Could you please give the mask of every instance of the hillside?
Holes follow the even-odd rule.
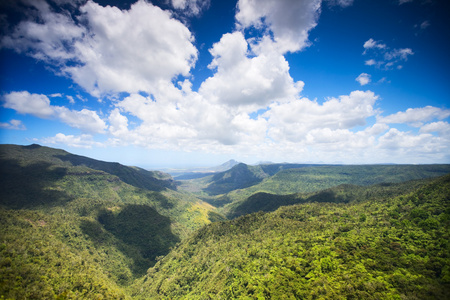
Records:
[[[72,298],[91,298],[104,297],[114,299],[125,297],[124,287],[140,276],[162,256],[167,254],[178,242],[205,224],[209,223],[209,216],[216,217],[211,206],[190,195],[180,193],[167,188],[172,186],[171,180],[164,179],[164,175],[118,164],[102,162],[70,154],[64,151],[35,145],[28,146],[0,145],[0,217],[2,225],[0,232],[1,270],[0,295],[15,299],[33,298],[46,299],[58,296]]]
[[[449,227],[450,223],[450,175],[433,180],[416,190],[412,184],[413,192],[385,198],[382,193],[370,200],[339,203],[314,202],[279,208],[276,212],[250,214],[231,221],[210,224],[202,228],[149,270],[145,278],[138,280],[133,286],[133,296],[137,299],[234,299],[238,298],[261,299],[448,299],[450,287]],[[371,193],[372,189],[368,187],[365,191]]]
[[[227,221],[213,206],[200,200],[193,194],[173,187],[179,185],[166,174],[77,156],[61,150],[35,145],[28,146],[0,145],[0,299],[206,299],[263,298],[409,299],[447,299],[450,281],[450,235],[450,175],[437,178],[431,178],[448,172],[449,165],[407,166],[318,166],[298,165],[294,170],[285,165],[249,166],[240,163],[229,170],[200,179],[197,192],[212,201],[230,201],[222,210],[231,220]],[[267,184],[275,193],[260,191],[231,202],[229,195]],[[299,188],[305,189],[303,193],[286,193]],[[275,185],[284,178],[287,186]],[[204,190],[209,187],[210,197]]]
[[[225,195],[229,202],[233,202],[242,201],[254,194],[260,192],[282,195],[297,193],[307,193],[314,192],[344,184],[351,184],[363,186],[384,183],[398,183],[411,180],[415,180],[435,177],[444,175],[450,173],[450,165],[444,165],[317,165],[313,166],[309,165],[305,165],[300,168],[282,168],[279,172],[275,172],[273,176],[268,177],[259,183],[244,189],[236,190],[230,192]]]
[[[228,193],[238,189],[244,189],[256,185],[265,179],[283,170],[306,167],[312,165],[298,164],[263,164],[255,166],[247,165],[243,163],[238,163],[232,160],[221,166],[233,166],[223,171],[212,174],[205,173],[195,174],[186,174],[175,177],[176,180],[182,180],[178,185],[180,189],[195,193],[210,203],[222,204],[221,201],[215,201],[214,196]]]
[[[2,163],[4,168],[9,168],[8,161],[26,166],[30,162],[38,162],[42,164],[48,164],[53,166],[57,166],[61,168],[76,167],[84,167],[107,173],[119,177],[122,181],[131,185],[137,187],[153,191],[160,191],[166,188],[174,188],[173,182],[170,175],[157,171],[149,171],[136,167],[125,166],[118,163],[105,162],[69,153],[63,150],[40,146],[41,145],[33,144],[28,146],[6,145],[1,145],[0,151]]]
[[[385,198],[394,197],[406,193],[412,189],[416,189],[428,183],[431,179],[427,180],[422,180],[410,181],[399,183],[385,183],[373,185],[369,187],[345,184],[316,192],[308,193],[299,193],[283,195],[279,195],[262,192],[257,193],[242,201],[238,201],[228,206],[227,214],[228,218],[235,218],[244,215],[261,211],[267,212],[274,211],[282,206],[287,206],[297,204],[315,202],[348,203],[350,202],[373,201],[383,197]]]

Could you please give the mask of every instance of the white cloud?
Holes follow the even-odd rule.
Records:
[[[398,70],[404,67],[398,64],[402,62],[407,61],[409,56],[414,55],[414,53],[411,48],[390,49],[387,45],[375,40],[371,38],[363,44],[364,49],[363,55],[371,54],[380,59],[375,60],[374,58],[365,61],[365,65],[380,67],[385,67],[383,68],[387,70],[392,69],[395,65]]]
[[[365,50],[366,53],[367,49],[374,49],[372,48],[380,49],[384,49],[386,48],[386,44],[383,44],[374,40],[371,38],[365,42],[363,46]]]
[[[386,52],[384,56],[385,58],[385,60],[397,60],[395,59],[403,60],[407,60],[409,55],[413,55],[414,54],[412,50],[409,48],[404,48],[402,49],[393,49],[392,51],[388,52]]]
[[[369,65],[370,66],[375,65],[378,63],[373,59],[368,59],[370,60],[365,61],[365,65]]]
[[[71,104],[75,104],[75,101],[73,97],[74,96],[68,95],[66,97],[69,101]]]
[[[200,87],[199,92],[202,96],[212,101],[232,106],[248,106],[265,107],[273,101],[286,101],[283,99],[290,99],[297,96],[303,88],[303,82],[294,82],[289,73],[289,65],[283,56],[274,51],[270,52],[260,53],[256,56],[249,56],[248,44],[241,32],[235,32],[233,33],[224,35],[218,43],[216,43],[210,51],[214,58],[210,67],[218,70],[213,77],[206,79]]]
[[[450,124],[447,122],[440,121],[431,123],[425,125],[420,128],[419,132],[424,133],[429,133],[436,132],[440,134],[441,135],[448,136],[446,137],[450,138]]]
[[[252,0],[239,0],[237,5],[238,11],[236,15],[236,19],[239,25],[244,28],[254,27],[259,29],[266,27],[272,32],[278,48],[281,53],[299,51],[309,45],[308,36],[309,31],[317,25],[317,21],[320,11],[321,0],[283,1],[260,0],[258,1]]]
[[[89,149],[93,147],[103,147],[103,144],[95,141],[92,135],[84,134],[78,136],[72,135],[66,135],[62,133],[58,133],[53,137],[42,139],[41,143],[47,144],[58,145],[58,144],[76,148],[85,148]]]
[[[322,104],[304,98],[283,104],[274,104],[269,108],[272,108],[263,115],[268,119],[269,127],[268,136],[274,140],[279,141],[287,140],[293,142],[297,142],[304,141],[309,133],[314,130],[320,129],[335,130],[346,130],[358,126],[366,125],[366,118],[376,115],[376,111],[373,106],[378,98],[372,91],[353,91],[351,94],[329,99]]]
[[[56,97],[60,98],[64,96],[60,93],[55,93],[48,96],[52,98]]]
[[[4,129],[15,130],[26,130],[26,128],[22,121],[13,119],[6,123],[0,122],[0,128]]]
[[[421,30],[425,30],[427,28],[431,25],[429,21],[427,20],[425,21],[420,24],[420,28]]]
[[[127,12],[111,6],[103,7],[89,0],[81,9],[80,22],[75,22],[70,15],[53,12],[47,4],[36,6],[43,22],[28,21],[20,23],[12,34],[2,39],[2,46],[12,48],[20,52],[25,52],[34,57],[60,66],[61,72],[69,76],[78,84],[94,96],[98,96],[109,93],[146,91],[150,93],[160,80],[168,81],[180,74],[187,77],[197,58],[197,50],[193,44],[193,37],[188,28],[179,21],[172,18],[171,14],[143,0],[139,0]]]
[[[109,124],[110,124],[109,128],[109,132],[114,136],[123,136],[127,134],[128,134],[128,120],[125,116],[121,115],[119,109],[115,108],[111,113],[109,117]]]
[[[89,132],[102,133],[107,127],[105,123],[98,115],[95,111],[84,109],[80,111],[72,110],[67,109],[66,107],[54,106],[55,115],[63,122],[67,124],[72,127],[77,128],[85,132]]]
[[[16,110],[19,114],[30,114],[36,116],[40,118],[49,118],[54,115],[54,111],[50,105],[50,101],[47,96],[39,94],[31,94],[25,90],[20,92],[12,92],[4,96],[4,107]]]
[[[31,20],[22,22],[17,26],[12,34],[8,36],[4,36],[1,42],[1,46],[14,49],[19,52],[25,52],[33,57],[37,59],[48,61],[58,64],[63,61],[71,60],[75,58],[70,48],[74,44],[76,40],[80,39],[85,32],[83,28],[76,25],[70,15],[53,13],[49,5],[44,1],[29,1],[28,4],[34,7],[39,13],[38,22]]]
[[[407,156],[406,159],[419,159],[420,161],[422,155],[427,155],[432,154],[442,155],[442,153],[448,153],[449,146],[448,145],[449,140],[440,138],[428,133],[414,134],[407,132],[403,132],[392,127],[387,133],[379,138],[378,149],[386,149],[391,151],[392,155],[399,156],[403,155]]]
[[[340,6],[345,8],[346,7],[353,5],[354,0],[326,0],[327,4],[331,6]]]
[[[398,112],[385,117],[381,117],[376,120],[380,123],[405,123],[410,124],[416,127],[422,126],[423,122],[427,122],[436,119],[442,120],[450,116],[450,109],[443,109],[431,106],[427,106],[422,108],[410,108],[403,112]]]
[[[369,74],[365,73],[361,73],[355,80],[360,83],[361,86],[365,85],[371,82],[371,76]]]
[[[56,118],[65,123],[75,128],[79,128],[83,131],[101,133],[106,129],[106,123],[99,117],[95,111],[84,109],[80,111],[70,110],[65,107],[51,105],[49,98],[45,95],[39,94],[31,94],[25,90],[20,92],[12,92],[4,96],[4,107],[12,109],[21,114],[29,114],[41,118]]]
[[[171,3],[173,7],[177,10],[179,10],[184,12],[188,15],[192,15],[196,16],[200,14],[203,10],[208,9],[210,4],[210,0],[171,0]]]

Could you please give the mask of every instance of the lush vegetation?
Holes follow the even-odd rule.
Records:
[[[36,145],[26,146],[0,145],[0,299],[231,299],[235,298],[260,299],[447,299],[450,288],[450,248],[449,237],[450,215],[450,175],[422,180],[450,172],[449,165],[419,166],[339,166],[265,165],[253,167],[240,164],[227,171],[199,179],[180,183],[173,181],[169,175],[73,155],[64,151]],[[209,204],[198,199],[198,194],[208,200]],[[223,206],[219,211],[212,205]],[[225,220],[224,211],[231,220]]]
[[[354,165],[350,166],[330,165],[324,165],[322,166],[307,166],[300,168],[284,169],[258,184],[245,189],[235,190],[226,195],[230,202],[243,200],[258,192],[263,192],[277,194],[308,193],[322,190],[343,184],[351,184],[365,186],[383,183],[398,183],[406,181],[441,176],[450,173],[450,165]]]
[[[256,193],[267,193],[281,195],[316,192],[344,184],[349,184],[365,186],[383,183],[400,183],[405,181],[429,178],[444,175],[450,172],[450,165],[325,165],[289,164],[275,164],[252,166],[240,164],[227,171],[201,178],[178,182],[178,189],[191,193],[216,207],[225,207],[220,211],[225,215],[238,202],[244,201]]]
[[[420,187],[426,184],[430,180],[419,180],[400,183],[384,183],[370,186],[370,188],[354,185],[345,184],[316,192],[306,194],[302,193],[283,195],[279,195],[261,192],[254,194],[243,201],[237,201],[228,206],[227,217],[234,218],[243,215],[261,211],[269,212],[278,209],[279,207],[303,203],[313,202],[346,203],[357,201],[375,201],[381,198],[388,198],[403,194]]]
[[[344,203],[332,203],[316,202],[284,207],[272,213],[259,213],[243,216],[232,221],[213,223],[202,228],[149,270],[147,276],[134,284],[133,296],[139,299],[232,299],[236,298],[253,299],[448,299],[450,287],[450,245],[449,240],[450,210],[450,175],[423,186],[411,193],[385,198],[383,192],[369,200]],[[369,187],[365,192],[375,192]]]
[[[89,298],[96,299],[101,297],[114,299],[125,297],[124,287],[143,274],[182,239],[209,222],[209,217],[216,220],[217,216],[210,213],[214,208],[192,196],[183,194],[170,189],[172,182],[168,176],[158,172],[149,172],[133,167],[127,167],[114,163],[100,162],[86,158],[76,157],[63,151],[35,145],[24,147],[3,144],[0,150],[0,217],[2,225],[0,230],[1,256],[0,296],[14,299]]]

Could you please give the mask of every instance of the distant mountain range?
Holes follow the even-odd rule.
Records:
[[[218,166],[202,168],[182,169],[166,169],[165,171],[173,176],[177,180],[185,180],[201,178],[212,174],[210,173],[222,172],[230,169],[240,163],[232,159]]]

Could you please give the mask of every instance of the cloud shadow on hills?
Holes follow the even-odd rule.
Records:
[[[171,222],[170,218],[160,215],[156,210],[149,206],[132,204],[123,207],[116,211],[105,209],[101,210],[98,215],[98,222],[94,221],[84,220],[81,225],[82,231],[98,243],[102,243],[107,242],[108,238],[103,229],[114,236],[120,242],[116,244],[117,248],[127,256],[133,258],[133,263],[130,267],[135,276],[140,276],[144,275],[148,268],[152,267],[156,262],[158,257],[167,254],[180,240],[171,230]]]
[[[67,169],[63,167],[56,167],[50,163],[44,162],[38,162],[22,166],[17,159],[0,159],[0,204],[11,209],[34,208],[38,206],[54,206],[72,200],[72,198],[65,192],[61,190],[51,189],[54,182],[64,177],[67,173]]]

